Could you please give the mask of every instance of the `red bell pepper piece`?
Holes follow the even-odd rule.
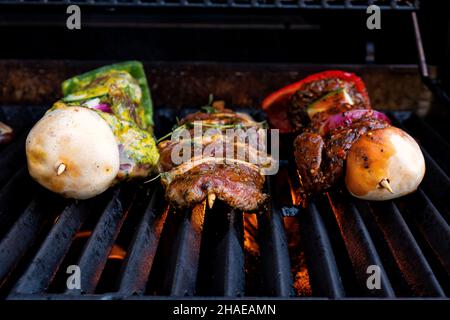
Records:
[[[276,91],[265,98],[262,103],[262,107],[268,116],[269,122],[275,127],[279,129],[281,133],[286,133],[291,132],[293,128],[289,120],[288,107],[288,103],[290,98],[294,93],[302,88],[305,84],[324,79],[339,79],[344,81],[353,83],[356,89],[364,98],[368,106],[370,107],[370,102],[365,85],[361,78],[352,73],[338,70],[329,70],[307,76],[307,77],[299,81],[284,87]]]

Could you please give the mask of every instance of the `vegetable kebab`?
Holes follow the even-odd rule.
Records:
[[[156,172],[159,156],[152,130],[152,103],[142,63],[132,61],[103,67],[64,81],[62,85],[64,97],[53,105],[31,130],[26,141],[26,152],[29,172],[34,179],[48,189],[69,198],[84,199],[100,194],[108,188],[120,181],[147,177]]]

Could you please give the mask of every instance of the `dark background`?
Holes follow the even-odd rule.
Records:
[[[277,62],[284,63],[346,63],[355,64],[367,62],[367,42],[373,43],[375,51],[374,64],[413,64],[417,62],[417,56],[410,12],[398,11],[382,11],[381,30],[367,30],[366,25],[367,14],[363,11],[336,10],[319,11],[296,9],[243,9],[239,8],[223,9],[193,9],[167,8],[163,10],[155,8],[126,8],[90,7],[82,6],[82,30],[68,30],[65,26],[66,6],[4,6],[0,7],[0,59],[65,59],[88,60],[114,60],[131,59],[169,61]],[[432,2],[423,0],[418,14],[428,61],[432,65],[444,66],[450,57],[448,44],[449,34],[449,5],[447,1]]]

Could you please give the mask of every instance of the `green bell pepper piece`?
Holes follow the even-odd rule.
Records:
[[[144,128],[151,130],[154,124],[153,119],[153,108],[150,91],[142,63],[138,61],[128,61],[120,63],[104,66],[99,68],[74,77],[66,80],[62,84],[62,91],[64,96],[66,97],[78,92],[81,89],[89,84],[97,78],[113,70],[120,71],[125,71],[138,81],[142,93],[141,104],[137,107],[142,107],[144,111]],[[80,96],[80,99],[90,98],[90,96]],[[99,95],[104,94],[101,92],[95,93],[93,92],[92,98],[95,94]],[[73,100],[75,96],[71,96],[69,100]]]

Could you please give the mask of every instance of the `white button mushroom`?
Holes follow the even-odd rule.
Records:
[[[359,198],[369,200],[387,200],[400,197],[416,190],[422,180],[425,173],[425,163],[424,158],[419,146],[413,138],[403,131],[395,127],[390,126],[386,128],[372,131],[359,138],[352,146],[348,154],[347,160],[345,181],[347,188],[352,195]]]
[[[100,194],[113,184],[119,170],[120,165],[118,144],[110,127],[96,112],[82,107],[69,107],[49,111],[31,130],[26,141],[26,151],[29,173],[35,180],[48,189],[67,197],[79,199],[85,199]]]

